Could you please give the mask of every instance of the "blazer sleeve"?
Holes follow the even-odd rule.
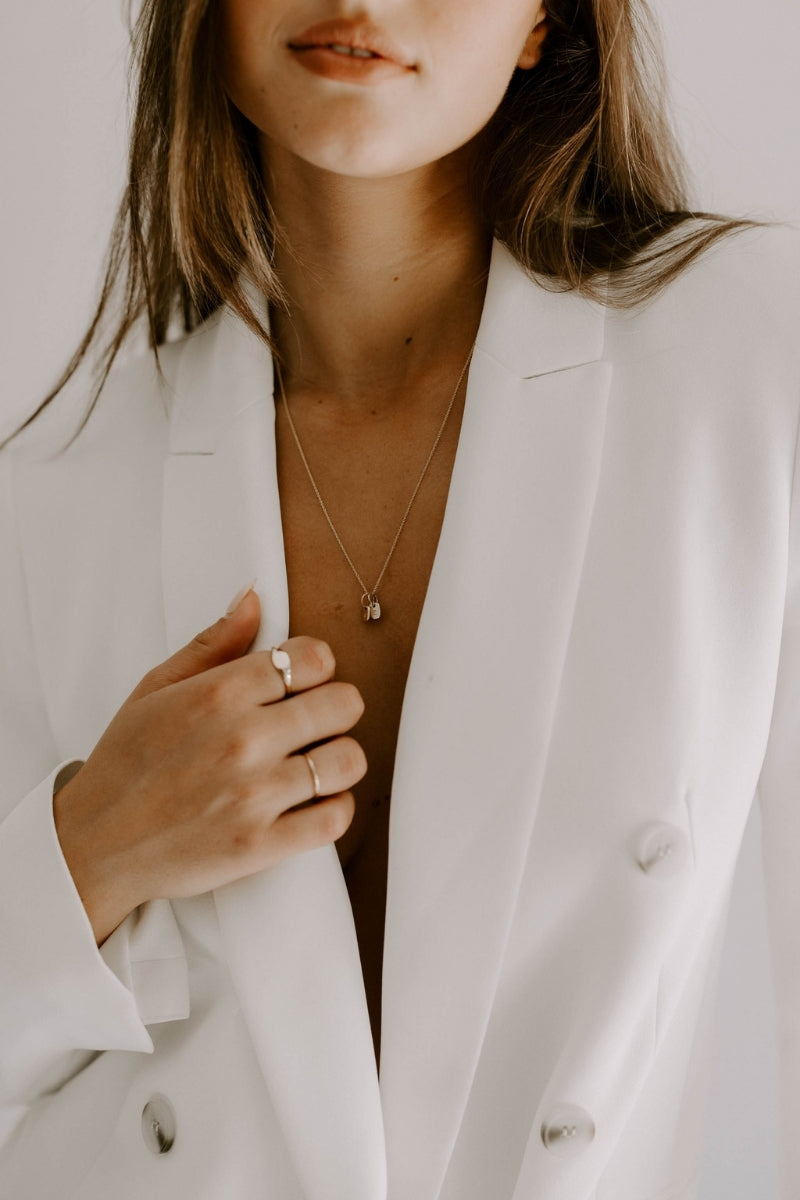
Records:
[[[124,966],[108,966],[127,931],[114,938],[105,954],[98,951],[89,921],[61,852],[53,821],[52,800],[55,785],[67,765],[59,762],[49,725],[29,628],[26,593],[14,520],[9,453],[0,454],[0,767],[0,1106],[25,1104],[71,1075],[87,1053],[108,1049],[152,1051],[152,1041],[141,1018],[133,991],[124,983]]]
[[[795,1200],[800,1194],[800,1141],[796,1133],[800,1125],[800,444],[799,440],[794,469],[789,535],[787,591],[775,701],[766,756],[758,785],[762,814],[764,873],[777,1011],[779,1082],[779,1147],[781,1200]]]

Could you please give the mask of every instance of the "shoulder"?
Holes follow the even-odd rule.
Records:
[[[729,319],[762,319],[773,324],[778,336],[791,334],[790,341],[795,345],[800,293],[800,230],[790,226],[772,225],[733,232],[711,246],[675,280],[674,299],[724,312]]]
[[[797,335],[800,312],[800,229],[778,225],[746,229],[729,234],[705,250],[649,301],[630,309],[608,308],[606,323],[607,353],[612,358],[672,351],[691,355],[692,367],[722,373],[747,363],[782,371],[800,387],[800,340]]]
[[[196,363],[207,357],[204,348],[215,341],[218,320],[213,317],[194,332],[159,348],[158,358],[152,350],[115,363],[90,412],[91,383],[76,381],[0,452],[0,552],[51,562],[54,575],[66,581],[74,572],[70,565],[78,558],[85,563],[116,562],[146,546],[159,546],[164,472],[170,451],[170,437],[177,405],[195,400],[202,405],[203,378],[193,396],[185,393],[186,362]]]
[[[170,408],[173,402],[176,365],[186,340],[160,348],[158,358],[151,349],[115,363],[95,400],[91,402],[97,386],[87,370],[80,373],[50,405],[0,451],[0,491],[2,497],[4,540],[14,528],[24,542],[33,539],[52,548],[56,538],[81,540],[113,524],[120,532],[155,521],[157,499],[160,495],[164,459],[168,449]]]
[[[165,419],[169,382],[160,371],[154,353],[148,352],[114,364],[98,395],[94,399],[97,383],[88,369],[82,370],[47,407],[4,448],[2,456],[18,463],[56,463],[81,459],[85,462],[87,457],[120,444],[138,445],[143,437],[156,436]]]
[[[201,362],[217,341],[219,327],[225,316],[220,310],[195,330],[160,346],[157,353],[149,349],[122,356],[115,362],[95,399],[96,383],[89,370],[81,370],[59,396],[0,452],[0,462],[9,458],[19,462],[50,464],[80,462],[85,466],[88,461],[110,456],[133,462],[139,454],[163,453],[168,442],[170,422],[177,404],[181,377],[188,363]]]

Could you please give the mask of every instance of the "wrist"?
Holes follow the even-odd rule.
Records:
[[[111,855],[108,847],[97,844],[96,822],[81,818],[86,809],[82,801],[79,779],[81,764],[69,764],[75,768],[62,783],[63,772],[57,777],[53,800],[53,813],[56,834],[66,866],[99,946],[137,905],[138,901],[126,895],[124,887],[125,872],[111,866]]]

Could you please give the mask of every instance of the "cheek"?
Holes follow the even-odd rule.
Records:
[[[453,146],[472,137],[486,124],[501,102],[516,65],[516,53],[504,53],[502,48],[487,43],[486,47],[464,46],[462,54],[442,54],[435,64],[421,96],[421,119],[417,129],[432,139],[453,142]]]
[[[220,63],[226,90],[234,104],[252,120],[257,115],[259,103],[270,74],[269,49],[275,37],[268,14],[268,6],[258,0],[221,0],[219,7],[219,45]]]

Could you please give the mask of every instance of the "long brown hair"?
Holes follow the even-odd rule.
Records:
[[[527,270],[553,282],[625,307],[651,297],[715,240],[750,223],[688,210],[681,158],[665,111],[661,61],[645,0],[547,0],[548,30],[541,62],[531,71],[516,70],[502,103],[476,142],[474,185],[486,223]],[[112,232],[104,281],[94,319],[57,385],[21,428],[30,423],[67,384],[101,334],[110,311],[117,316],[98,361],[98,379],[87,417],[125,340],[143,318],[155,353],[176,326],[188,332],[225,304],[266,340],[269,334],[248,301],[243,281],[247,276],[270,302],[284,299],[270,259],[277,234],[262,178],[255,130],[226,97],[218,60],[218,6],[215,0],[143,0],[132,38],[136,91],[127,185]]]

